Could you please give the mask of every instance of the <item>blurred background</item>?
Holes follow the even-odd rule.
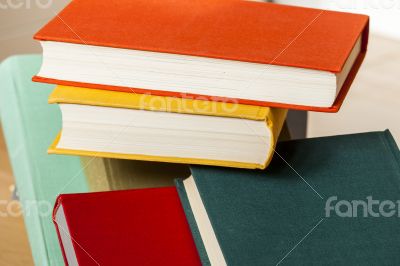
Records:
[[[400,0],[332,0],[328,1],[318,0],[299,1],[295,0],[277,0],[276,3],[323,8],[371,15],[371,31],[369,49],[366,59],[358,75],[340,112],[336,114],[316,113],[308,113],[307,136],[312,137],[390,129],[397,142],[400,143],[400,87],[397,79],[400,72]],[[40,53],[41,49],[39,44],[32,40],[32,35],[66,5],[71,1],[64,0],[0,0],[0,61],[10,56],[17,54]],[[0,265],[29,265],[33,264],[24,228],[22,215],[14,217],[0,217],[0,233],[3,237],[0,242]],[[9,199],[13,197],[13,178],[0,125],[0,199]]]

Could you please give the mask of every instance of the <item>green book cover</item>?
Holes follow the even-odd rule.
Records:
[[[57,195],[61,193],[82,192],[88,192],[86,179],[81,167],[79,158],[70,156],[51,156],[47,154],[47,149],[60,129],[61,125],[61,115],[57,106],[47,104],[47,98],[54,86],[37,83],[33,83],[31,79],[39,70],[41,63],[41,57],[36,55],[11,57],[0,64],[0,109],[1,121],[20,199],[24,212],[24,219],[33,256],[36,265],[64,265],[55,229],[52,220],[52,209]]]
[[[265,171],[257,171],[195,166],[191,167],[192,177],[184,180],[177,180],[176,184],[202,260],[205,265],[344,265],[394,265],[399,262],[400,246],[400,225],[400,152],[389,131],[357,134],[280,142],[271,165]]]

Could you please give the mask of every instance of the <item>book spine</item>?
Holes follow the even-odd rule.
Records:
[[[175,185],[183,208],[192,233],[193,238],[202,263],[202,265],[208,266],[212,266],[209,259],[204,245],[194,216],[192,212],[190,204],[183,184],[183,180],[181,179],[175,179]]]
[[[27,142],[28,136],[25,122],[23,120],[23,110],[16,86],[18,82],[15,77],[15,73],[19,73],[20,69],[16,69],[15,64],[19,63],[17,57],[11,57],[0,64],[0,78],[1,82],[0,93],[0,116],[12,168],[21,204],[24,210],[24,202],[38,199],[37,194],[36,187],[33,182],[34,178],[32,162],[29,146]],[[42,222],[39,215],[39,211],[36,204],[31,204],[29,209],[30,217],[24,217],[26,229],[34,261],[38,265],[49,265],[49,258],[46,249],[46,245],[44,237],[45,233],[42,226]]]
[[[63,196],[59,195],[56,200],[52,215],[52,219],[55,226],[58,239],[60,247],[65,265],[68,265],[68,263],[63,245],[59,227],[57,222],[56,221],[56,214],[58,210],[62,203],[62,197]]]

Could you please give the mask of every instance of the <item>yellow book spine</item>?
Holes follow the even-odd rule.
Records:
[[[261,169],[265,169],[270,163],[275,152],[276,145],[287,115],[288,109],[270,108],[268,114],[267,112],[266,121],[267,127],[269,127],[272,133],[271,136],[270,141],[271,145],[266,158],[267,158],[266,161]]]

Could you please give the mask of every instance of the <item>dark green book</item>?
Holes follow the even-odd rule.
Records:
[[[400,263],[400,152],[389,131],[357,134],[280,142],[271,165],[264,171],[245,170],[211,167],[192,167],[192,177],[184,180],[177,180],[176,184],[202,260],[205,265],[385,265],[394,265]]]

